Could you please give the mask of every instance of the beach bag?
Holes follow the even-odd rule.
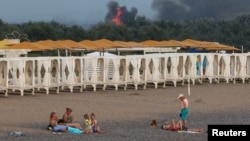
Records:
[[[68,128],[68,132],[74,134],[83,134],[83,131],[77,128],[69,127]]]

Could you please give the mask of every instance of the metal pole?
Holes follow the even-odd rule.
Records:
[[[190,97],[190,76],[189,74],[188,83],[188,94]]]

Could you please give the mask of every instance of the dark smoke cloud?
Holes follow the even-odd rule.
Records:
[[[119,3],[115,1],[111,1],[107,4],[108,10],[108,12],[105,17],[105,21],[112,21],[112,20],[116,15],[118,6],[119,7],[122,9],[121,21],[123,21],[123,22],[127,20],[135,20],[135,18],[137,14],[138,10],[136,9],[138,8],[132,7],[130,11],[128,10],[126,6],[119,6]]]
[[[175,21],[191,20],[205,17],[212,18],[218,20],[229,20],[234,18],[239,15],[244,14],[249,14],[250,12],[250,0],[153,0],[152,5],[151,5],[154,10],[158,12],[158,13],[157,17],[162,20]]]

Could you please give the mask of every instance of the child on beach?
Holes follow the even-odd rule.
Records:
[[[93,132],[99,133],[103,132],[103,130],[102,132],[100,128],[97,124],[97,122],[96,117],[94,113],[91,113],[90,119],[91,123],[91,127]]]
[[[91,122],[90,118],[88,114],[85,114],[83,115],[84,119],[84,128],[85,130],[89,130],[90,133],[94,132],[92,131]]]

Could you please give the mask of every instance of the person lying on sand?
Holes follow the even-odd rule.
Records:
[[[168,121],[165,121],[164,125],[161,126],[163,127],[160,127],[164,130],[175,131],[183,131],[183,127],[182,120],[180,120],[176,123],[174,119],[173,118],[170,124]],[[198,132],[202,133],[205,131],[202,129],[186,129],[188,130],[184,130],[187,131]]]
[[[177,131],[182,130],[182,122],[180,119],[176,124],[174,119],[173,118],[170,124],[168,121],[165,121],[164,126],[163,124],[161,128],[164,130]]]

